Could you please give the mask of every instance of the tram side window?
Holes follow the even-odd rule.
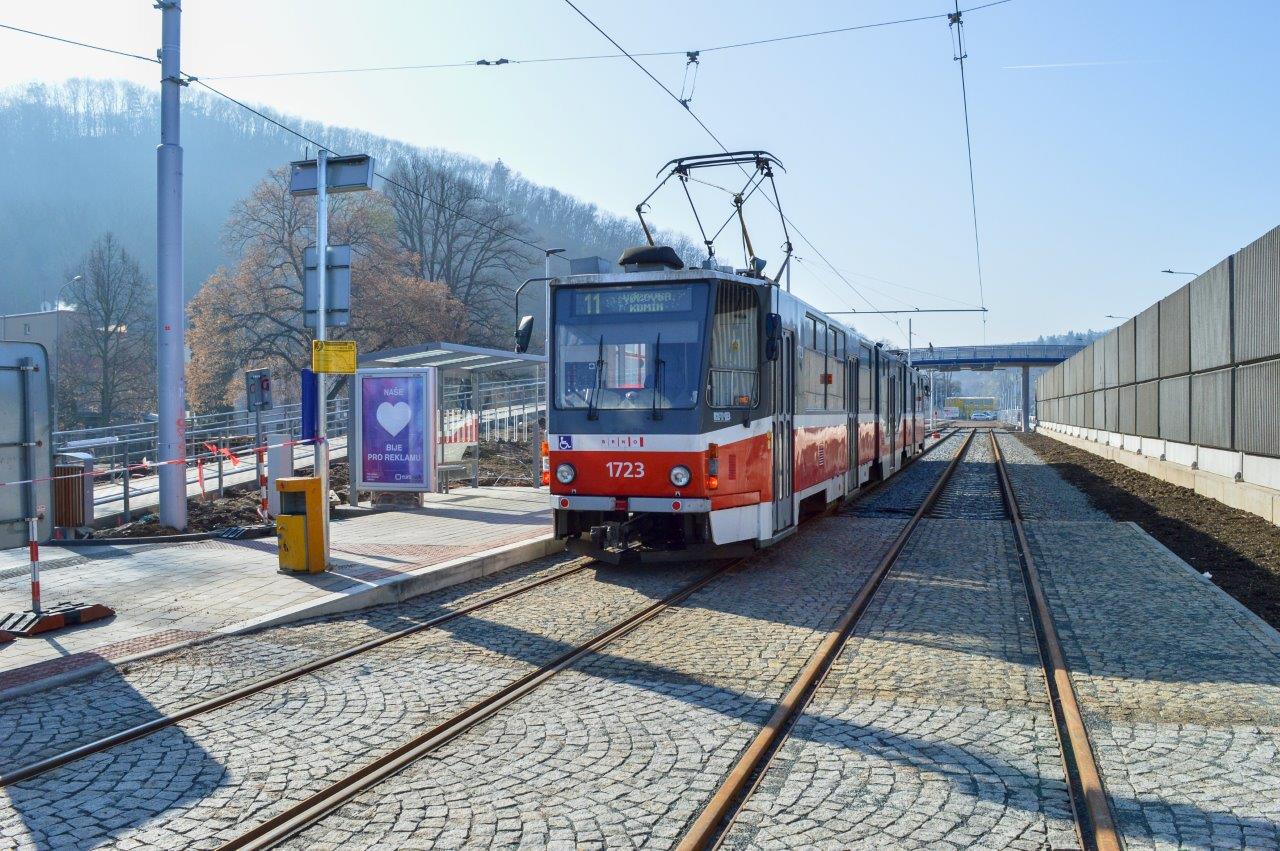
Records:
[[[873,408],[871,350],[866,347],[861,347],[860,352],[858,371],[858,404],[857,408],[860,413],[871,413]]]
[[[826,322],[807,315],[802,324],[805,349],[800,384],[803,394],[803,410],[825,410],[827,385],[823,382],[827,369],[826,353],[828,332]]]
[[[827,393],[827,410],[845,410],[845,349],[846,337],[844,332],[830,326],[828,333],[828,347],[827,370],[829,377],[826,387]]]
[[[722,281],[718,290],[711,339],[711,356],[709,378],[710,403],[713,407],[744,408],[754,407],[758,398],[759,372],[759,309],[756,294],[750,286]]]

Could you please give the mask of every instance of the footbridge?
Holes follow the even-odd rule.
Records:
[[[944,372],[964,370],[987,370],[1013,368],[1021,368],[1022,408],[1023,430],[1029,430],[1030,394],[1030,368],[1035,367],[1051,367],[1066,360],[1088,345],[1082,342],[1067,344],[1015,344],[912,348],[909,353],[910,364],[919,369],[931,369]],[[899,350],[899,355],[908,356],[907,350]]]

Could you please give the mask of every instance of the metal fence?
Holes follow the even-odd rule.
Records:
[[[1280,226],[1219,263],[1037,379],[1037,416],[1039,421],[1270,457],[1280,457]]]
[[[508,380],[444,382],[441,403],[441,431],[446,440],[452,434],[456,443],[501,442],[527,442],[539,434],[539,421],[546,411],[546,388],[544,379],[534,377]],[[53,432],[55,453],[77,452],[92,455],[96,484],[95,506],[120,504],[127,520],[131,512],[130,499],[156,492],[157,424],[151,421]],[[234,411],[188,417],[186,423],[187,484],[195,486],[203,475],[210,490],[221,494],[231,465],[247,464],[251,470],[255,462],[255,418],[251,412]],[[262,413],[262,435],[283,435],[288,441],[301,438],[301,404],[292,402]],[[343,438],[348,434],[350,403],[345,393],[328,402],[327,433],[330,438]]]

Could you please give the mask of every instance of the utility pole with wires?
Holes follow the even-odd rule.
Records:
[[[954,13],[948,14],[947,19],[949,28],[954,35],[953,46],[953,60],[959,63],[969,181],[970,188],[975,254],[980,306],[985,308],[984,288],[974,173],[970,121],[967,99],[967,85],[965,69],[965,61],[968,57],[964,39],[964,28],[962,14],[957,1],[955,0]],[[987,318],[984,312],[982,319],[982,343],[986,344]]]
[[[162,10],[161,87],[161,143],[157,149],[157,377],[159,516],[162,525],[183,531],[187,525],[187,511],[185,438],[184,311],[183,284],[184,265],[183,246],[183,152],[180,142],[180,91],[185,82],[181,74],[180,55],[180,22],[181,8],[179,0],[159,0],[156,6]]]

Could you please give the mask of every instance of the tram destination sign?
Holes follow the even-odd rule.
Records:
[[[684,286],[634,287],[611,289],[588,289],[574,292],[573,314],[578,315],[651,314],[673,312],[686,312],[693,309],[693,286]]]

